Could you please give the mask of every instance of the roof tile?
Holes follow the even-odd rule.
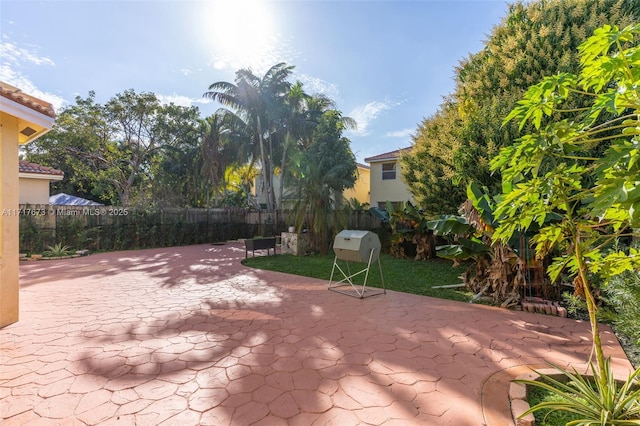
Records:
[[[23,160],[19,160],[19,173],[27,173],[49,175],[64,175],[64,173],[60,170],[44,166],[34,163],[28,162]]]
[[[388,160],[394,160],[398,158],[400,154],[410,150],[412,148],[402,148],[404,149],[400,149],[393,151],[388,152],[374,156],[370,157],[364,159],[365,162],[374,162]]]
[[[19,89],[6,83],[0,81],[0,96],[18,103],[52,118],[55,118],[55,112],[52,105],[47,102],[34,97],[23,92]]]

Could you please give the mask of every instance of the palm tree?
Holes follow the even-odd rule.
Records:
[[[321,121],[324,114],[330,111],[336,111],[337,122],[341,129],[354,129],[358,126],[354,119],[344,116],[335,110],[335,104],[333,100],[322,94],[309,95],[305,93],[300,82],[296,82],[292,87],[286,102],[287,109],[286,120],[284,124],[286,128],[285,139],[282,145],[280,172],[282,177],[280,184],[280,201],[283,197],[285,178],[289,177],[285,172],[291,152],[308,150],[313,145],[315,130]]]
[[[218,196],[226,185],[225,174],[227,167],[234,164],[246,162],[251,156],[243,143],[246,137],[244,122],[239,117],[225,109],[220,109],[200,122],[201,141],[199,147],[202,163],[200,169],[206,183],[206,206],[210,206],[209,198],[212,191],[214,195],[214,205],[218,205]]]
[[[320,121],[323,114],[329,111],[336,111],[336,106],[333,100],[322,94],[315,94],[317,95],[308,96],[305,101],[306,114],[308,118],[308,121],[314,124],[313,126],[304,128],[305,132],[302,138],[302,145],[305,149],[310,147],[313,142],[313,131],[315,127]],[[338,121],[343,130],[350,130],[357,129],[357,122],[351,117],[345,116],[344,117],[341,112],[338,115]]]
[[[280,170],[279,199],[282,204],[285,182],[287,179],[287,168],[291,151],[297,148],[304,134],[309,132],[316,124],[312,121],[306,108],[306,101],[311,98],[304,90],[300,81],[297,81],[291,88],[288,94],[285,102],[282,117],[282,126],[284,130],[283,134],[279,135],[282,139],[279,145],[280,155]]]
[[[345,188],[352,187],[356,178],[356,165],[355,158],[349,146],[350,141],[341,135],[345,125],[342,121],[342,116],[338,110],[329,110],[321,115],[318,123],[313,132],[313,142],[308,148],[301,150],[294,156],[298,161],[294,170],[297,175],[297,202],[294,208],[295,225],[299,230],[305,223],[310,232],[312,246],[321,253],[327,253],[330,237],[330,232],[336,233],[339,228],[344,227],[346,220],[342,207],[344,203],[342,193]]]
[[[266,194],[267,194],[267,210],[271,211],[275,210],[275,193],[273,187],[274,156],[273,137],[274,133],[278,131],[284,109],[284,103],[292,85],[287,80],[295,67],[283,63],[279,63],[270,68],[261,79],[249,69],[241,69],[236,72],[235,83],[222,81],[211,84],[208,91],[203,96],[217,101],[226,106],[234,109],[236,115],[242,119],[250,133],[249,145],[257,142]]]

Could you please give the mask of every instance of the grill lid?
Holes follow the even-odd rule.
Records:
[[[337,234],[334,240],[333,248],[337,258],[341,260],[364,263],[368,263],[370,259],[371,253],[373,250],[372,262],[377,261],[381,247],[381,244],[377,234],[369,231],[355,230],[344,230]]]

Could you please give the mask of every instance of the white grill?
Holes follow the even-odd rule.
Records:
[[[381,248],[381,244],[377,234],[369,231],[351,230],[343,230],[335,236],[333,247],[335,254],[329,285],[329,289],[335,291],[352,296],[362,298],[369,296],[386,293],[379,256]],[[373,291],[366,288],[367,281],[371,265],[376,260],[378,263],[382,285],[382,290]],[[359,271],[352,273],[348,262],[365,263],[366,267]],[[336,269],[342,274],[344,278],[338,282],[333,282],[334,273]],[[364,273],[364,284],[358,284],[354,282],[353,278]],[[341,287],[347,287],[351,287],[350,291],[339,288]],[[343,267],[339,264],[338,260],[343,261]]]

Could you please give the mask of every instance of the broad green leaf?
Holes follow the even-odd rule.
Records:
[[[463,235],[472,232],[473,228],[468,223],[465,218],[458,216],[447,215],[439,217],[441,219],[427,221],[427,228],[433,231],[434,235]]]
[[[438,256],[443,258],[464,260],[472,258],[476,258],[479,256],[487,255],[491,251],[490,247],[480,242],[464,238],[458,238],[458,244],[445,245],[436,247],[436,252]]]
[[[385,223],[389,223],[390,219],[390,216],[388,211],[380,208],[378,207],[371,207],[369,210],[370,214],[380,221],[381,222]]]

